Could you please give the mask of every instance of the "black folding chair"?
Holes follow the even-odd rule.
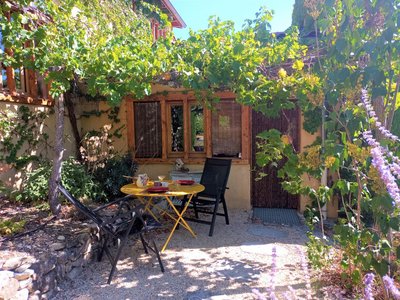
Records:
[[[100,247],[98,253],[98,261],[101,261],[104,252],[106,253],[112,266],[107,283],[110,284],[123,248],[126,245],[129,235],[139,235],[141,241],[146,254],[148,254],[148,249],[156,254],[162,272],[165,271],[155,242],[152,239],[151,244],[145,240],[143,234],[161,225],[149,216],[143,214],[144,210],[143,206],[131,208],[127,201],[130,196],[124,197],[92,210],[75,198],[59,183],[58,188],[59,192],[81,212],[95,223],[98,227],[100,231]],[[116,213],[111,216],[100,215],[99,213],[112,205],[118,205]],[[110,242],[114,242],[118,241],[118,248],[115,256],[112,255],[109,246]]]
[[[200,183],[205,186],[205,190],[194,197],[193,198],[191,203],[195,213],[195,218],[184,218],[187,220],[210,225],[209,237],[213,235],[217,215],[218,216],[224,216],[226,224],[229,225],[229,219],[227,207],[225,199],[225,191],[226,189],[231,167],[231,159],[225,159],[207,158],[205,164]],[[199,219],[199,213],[207,214],[211,214],[212,216],[211,220],[205,220]],[[223,213],[218,211],[220,202],[222,203],[223,209]],[[183,207],[185,203],[185,199],[181,205]]]

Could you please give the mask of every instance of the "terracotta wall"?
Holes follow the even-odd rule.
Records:
[[[111,124],[113,123],[108,117],[107,113],[102,113],[98,116],[93,115],[89,117],[82,116],[86,113],[84,112],[96,111],[100,112],[109,110],[111,106],[108,106],[106,102],[102,101],[103,102],[87,102],[80,105],[76,112],[80,117],[80,130],[82,135],[89,131],[94,130],[99,131],[105,125]],[[111,131],[124,125],[124,128],[119,132],[122,134],[122,138],[113,138],[115,150],[118,152],[123,153],[127,152],[128,148],[126,124],[127,124],[126,117],[126,104],[124,100],[120,105],[120,109],[118,117],[121,120],[120,123],[115,123]]]
[[[301,129],[300,143],[300,147],[301,151],[304,151],[305,147],[313,143],[318,136],[322,136],[320,131],[312,135]],[[327,216],[330,218],[336,218],[338,214],[338,204],[337,199],[333,199],[326,205]],[[320,180],[314,178],[310,176],[304,175],[303,177],[304,183],[316,189],[317,189],[320,184]],[[306,205],[310,203],[310,199],[304,196],[300,196],[300,212],[304,212]],[[301,117],[301,124],[303,124],[304,120],[303,114]]]
[[[232,165],[230,176],[228,183],[229,189],[226,193],[226,198],[230,208],[239,208],[250,209],[250,164],[245,165]],[[137,173],[147,173],[150,177],[155,179],[159,175],[164,174],[168,176],[170,171],[172,171],[174,166],[171,164],[153,164],[145,163],[140,165]],[[110,121],[105,113],[100,116],[92,116],[89,118],[81,117],[80,122],[82,132],[86,132],[90,130],[99,130],[104,124],[110,124]],[[122,131],[123,137],[120,139],[115,139],[115,147],[119,152],[124,153],[128,151],[128,145],[126,135],[127,133],[126,128]],[[104,102],[100,103],[88,103],[82,106],[81,107],[79,112],[95,110],[106,110],[110,107]],[[114,125],[118,126],[127,125],[126,116],[126,104],[124,100],[120,107],[119,117],[121,122]],[[194,164],[186,166],[192,171],[202,170],[203,165]],[[160,91],[160,87],[154,87],[156,91]],[[172,91],[177,91],[176,89],[168,88]]]
[[[6,186],[19,188],[21,184],[24,179],[21,173],[16,170],[5,164],[0,164],[0,179]],[[51,108],[44,106],[31,105],[23,104],[17,104],[4,101],[0,101],[0,112],[8,112],[17,113],[19,106],[24,105],[33,111],[41,111],[48,112]],[[70,124],[68,119],[66,116],[65,121],[65,149],[64,158],[75,154],[75,143],[73,138]],[[55,129],[55,114],[51,114],[46,120],[44,124],[40,129],[42,133],[46,132],[49,136],[49,145],[54,145]],[[38,149],[45,158],[52,159],[53,157],[53,153],[51,147],[47,147]],[[32,151],[30,153],[31,155],[37,154],[36,152]],[[28,168],[32,167],[30,164]]]
[[[247,209],[251,208],[250,177],[250,171],[251,167],[248,163],[247,165],[233,165],[228,184],[230,188],[227,192],[227,199],[231,208],[240,208]],[[105,111],[110,108],[106,102],[88,102],[76,107],[76,112],[78,120],[78,128],[80,128],[82,134],[91,130],[100,130],[103,125],[112,124],[105,112],[99,116],[91,116],[88,118],[82,116],[85,111]],[[168,174],[172,170],[173,166],[169,164],[144,164],[140,166],[139,172],[147,172],[151,178],[161,174]],[[0,166],[0,179],[10,185],[15,184],[20,186],[21,180],[21,175],[12,170],[7,170],[7,166]],[[68,118],[65,118],[65,145],[66,149],[65,156],[73,155],[74,151],[74,142]],[[123,137],[114,139],[114,143],[115,149],[121,153],[128,152],[127,132],[126,127],[121,132]],[[312,135],[302,130],[300,143],[301,149],[313,142],[319,133]],[[55,115],[52,115],[46,122],[47,127],[43,128],[50,136],[50,142],[54,140],[55,122]],[[116,127],[126,126],[127,122],[126,117],[126,104],[124,100],[120,107],[119,117],[121,122],[113,125]],[[327,206],[328,212],[328,217],[337,217],[337,202],[333,201]],[[5,102],[0,102],[0,110],[6,110],[16,111],[19,104],[12,104]],[[153,86],[153,92],[159,92],[163,90],[176,91],[180,90],[171,87],[161,86]],[[304,177],[304,181],[315,188],[319,186],[319,181],[313,178]],[[300,203],[300,211],[303,212],[306,205],[310,200],[305,197],[301,196]],[[189,165],[190,170],[201,170],[203,165]],[[30,106],[31,109],[38,110],[49,110],[45,107],[35,106]],[[52,157],[51,152],[48,157]]]
[[[250,175],[251,166],[248,164],[246,165],[233,165],[228,185],[230,188],[226,193],[228,202],[230,207],[247,209],[251,208]],[[155,178],[161,174],[168,174],[173,168],[172,164],[142,164],[137,172],[142,173],[147,173],[150,177]],[[110,124],[110,122],[105,113],[98,117],[93,116],[89,118],[81,118],[81,123],[82,131],[97,130],[104,124]],[[311,144],[321,132],[311,135],[303,130],[301,132],[300,146],[302,151],[307,145]],[[128,145],[126,137],[126,127],[123,132],[124,138],[114,140],[116,149],[123,153],[128,150]],[[100,103],[92,103],[82,106],[80,110],[106,110],[109,108],[105,102]],[[328,217],[337,217],[337,201],[332,201],[327,207]],[[120,108],[119,117],[122,121],[116,126],[126,125],[126,103],[123,101]],[[172,87],[158,85],[153,87],[153,92],[161,92],[165,90],[176,92],[180,90]],[[312,187],[317,188],[320,181],[310,177],[304,176],[304,181]],[[309,201],[308,197],[300,196],[300,212],[303,212]],[[202,169],[202,165],[188,165],[189,169],[193,171]],[[304,120],[302,116],[301,123]]]

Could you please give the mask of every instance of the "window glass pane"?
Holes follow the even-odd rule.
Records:
[[[7,79],[5,65],[4,67],[2,63],[1,66],[1,76],[2,88],[6,88],[7,86]],[[0,32],[0,48],[4,53],[4,45],[2,39],[2,35]]]
[[[241,106],[233,101],[223,101],[215,105],[215,109],[212,114],[212,140],[213,156],[224,157],[241,157]]]
[[[19,69],[14,69],[14,73],[15,79],[16,88],[20,90],[22,86],[21,85],[21,70]]]
[[[7,87],[7,79],[6,70],[4,69],[2,69],[2,75],[1,73],[2,77],[2,87],[5,88]]]
[[[138,102],[134,104],[134,120],[136,153],[136,157],[141,158],[161,158],[162,153],[161,108],[159,102]]]
[[[191,151],[196,152],[204,152],[204,111],[202,106],[200,105],[191,105],[190,108],[190,120],[191,126],[190,130],[191,140]]]
[[[36,72],[38,92],[38,96],[41,97],[45,98],[46,97],[47,89],[46,83],[43,76],[38,73],[40,72]]]
[[[183,152],[184,150],[184,130],[183,125],[184,127],[183,105],[179,104],[172,104],[170,107],[171,132],[170,130],[171,138],[170,140],[171,142],[170,148],[172,152]]]

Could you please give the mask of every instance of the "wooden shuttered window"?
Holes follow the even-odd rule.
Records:
[[[22,67],[14,68],[11,66],[7,66],[1,61],[0,96],[0,100],[14,102],[30,104],[51,105],[53,104],[49,95],[50,84],[45,82],[44,77],[36,71]],[[0,47],[7,55],[12,57],[14,53],[12,48],[5,48],[3,42],[2,37],[0,32]],[[33,46],[34,42],[32,41],[28,41],[24,43],[24,48],[29,48]],[[26,24],[24,29],[29,30],[29,28]],[[34,60],[33,55],[30,59]],[[9,12],[7,17],[10,18]]]
[[[160,102],[152,102],[134,102],[134,131],[135,135],[136,155],[137,158],[161,158],[162,154],[162,139],[161,116],[161,111]]]
[[[234,158],[234,163],[248,163],[250,148],[249,144],[250,116],[250,108],[236,103],[233,93],[226,92],[219,94],[221,100],[210,108],[196,101],[194,95],[190,93],[170,93],[166,95],[153,95],[144,100],[136,101],[132,99],[128,100],[127,116],[128,124],[128,144],[138,161],[148,163],[155,163],[172,162],[177,158],[181,158],[187,163],[203,163],[206,157],[229,157]]]
[[[212,114],[212,154],[216,157],[241,157],[242,147],[242,129],[241,106],[232,99],[231,101],[222,101],[215,106],[215,109]]]

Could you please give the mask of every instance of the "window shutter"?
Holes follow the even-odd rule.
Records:
[[[213,156],[222,157],[240,157],[241,147],[241,134],[242,130],[241,125],[241,106],[232,100],[233,101],[222,101],[215,106],[215,110],[212,114],[212,148]]]
[[[161,158],[162,154],[162,140],[161,117],[161,108],[159,102],[136,102],[134,105],[134,119],[136,154],[136,158]]]

